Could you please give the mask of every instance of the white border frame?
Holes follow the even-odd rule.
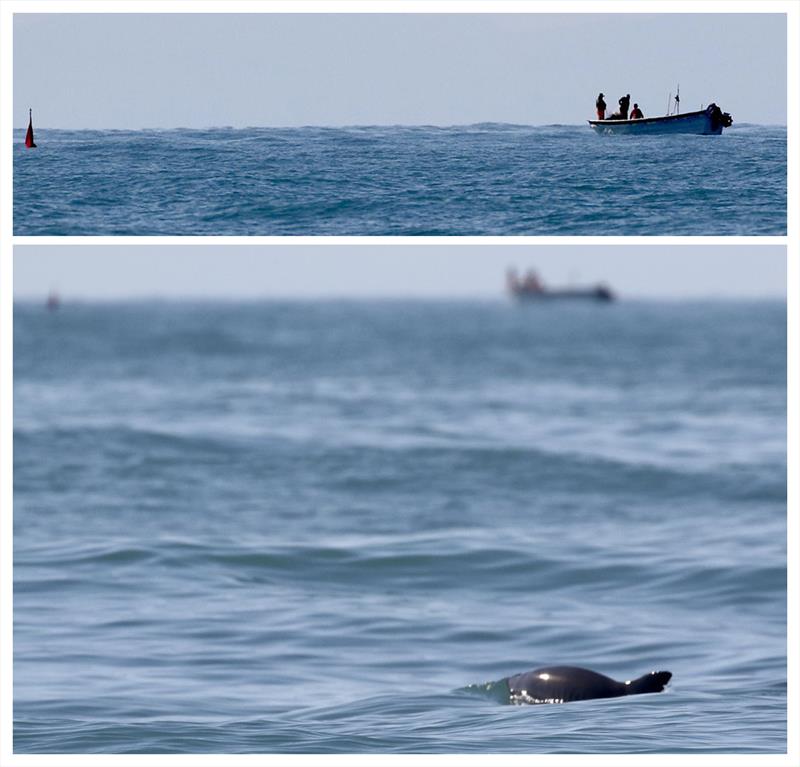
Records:
[[[18,245],[234,245],[239,244],[288,245],[329,244],[368,245],[476,244],[493,245],[611,245],[630,246],[703,244],[787,246],[787,471],[788,540],[787,563],[788,588],[787,623],[787,754],[541,755],[502,756],[503,760],[534,760],[541,765],[660,765],[737,766],[794,767],[800,763],[799,706],[800,685],[798,605],[800,601],[798,550],[800,541],[798,470],[800,466],[800,225],[800,155],[798,151],[800,116],[800,5],[794,0],[655,0],[645,3],[634,0],[496,0],[242,0],[195,2],[188,0],[105,0],[0,0],[0,207],[0,767],[83,767],[149,765],[153,767],[208,767],[220,765],[263,765],[265,755],[63,755],[13,754],[13,650],[12,646],[13,458],[13,246]],[[787,94],[788,156],[787,237],[236,237],[14,237],[12,233],[13,207],[13,14],[22,13],[260,13],[674,13],[778,13],[787,15]],[[405,759],[426,762],[443,759],[442,755],[278,755],[269,756],[271,761],[328,760],[343,763]],[[460,755],[458,761],[484,762],[490,754]]]

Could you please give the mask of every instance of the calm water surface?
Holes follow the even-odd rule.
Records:
[[[503,302],[164,303],[66,304],[56,313],[29,303],[14,308],[14,507],[14,748],[18,752],[783,752],[786,747],[786,316],[784,303],[750,302],[513,306]],[[467,687],[554,662],[585,665],[622,680],[662,667],[675,675],[666,693],[554,706],[519,706]]]
[[[586,126],[525,126],[488,124],[454,127],[261,128],[157,131],[37,131],[37,150],[25,150],[23,132],[14,133],[14,235],[785,235],[787,230],[786,127],[736,125],[721,136],[598,137]]]

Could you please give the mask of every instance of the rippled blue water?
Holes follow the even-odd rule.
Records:
[[[786,750],[786,601],[785,305],[779,302],[574,304],[520,307],[498,302],[65,304],[57,313],[29,303],[15,306],[14,462],[15,506],[14,749],[18,752],[778,752]],[[555,662],[579,664],[624,680],[656,668],[673,671],[672,685],[662,694],[546,706],[513,706],[465,687]]]
[[[600,137],[584,126],[535,127],[489,124],[461,127],[389,127],[144,131],[37,131],[37,150],[25,150],[21,131],[14,136],[14,234],[19,235],[767,235],[786,235],[786,128],[736,125],[721,136]]]

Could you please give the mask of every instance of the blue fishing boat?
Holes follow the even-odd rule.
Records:
[[[618,119],[613,116],[603,120],[589,120],[589,125],[600,135],[648,135],[675,134],[720,135],[724,128],[732,126],[733,121],[731,115],[712,102],[704,110],[654,117],[646,117],[635,119]]]
[[[615,300],[615,296],[610,288],[602,284],[584,287],[551,288],[544,285],[534,271],[530,270],[521,278],[514,269],[509,269],[506,276],[506,283],[508,292],[511,297],[521,302],[536,301],[567,300],[592,300],[602,302],[610,302]]]

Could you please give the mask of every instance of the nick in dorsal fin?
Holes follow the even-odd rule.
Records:
[[[29,109],[29,124],[26,135],[25,140],[25,146],[28,148],[36,148],[36,144],[34,141],[34,137],[32,123],[32,109]]]
[[[665,671],[654,671],[633,680],[626,681],[627,694],[654,693],[662,691],[671,678],[671,672]]]

